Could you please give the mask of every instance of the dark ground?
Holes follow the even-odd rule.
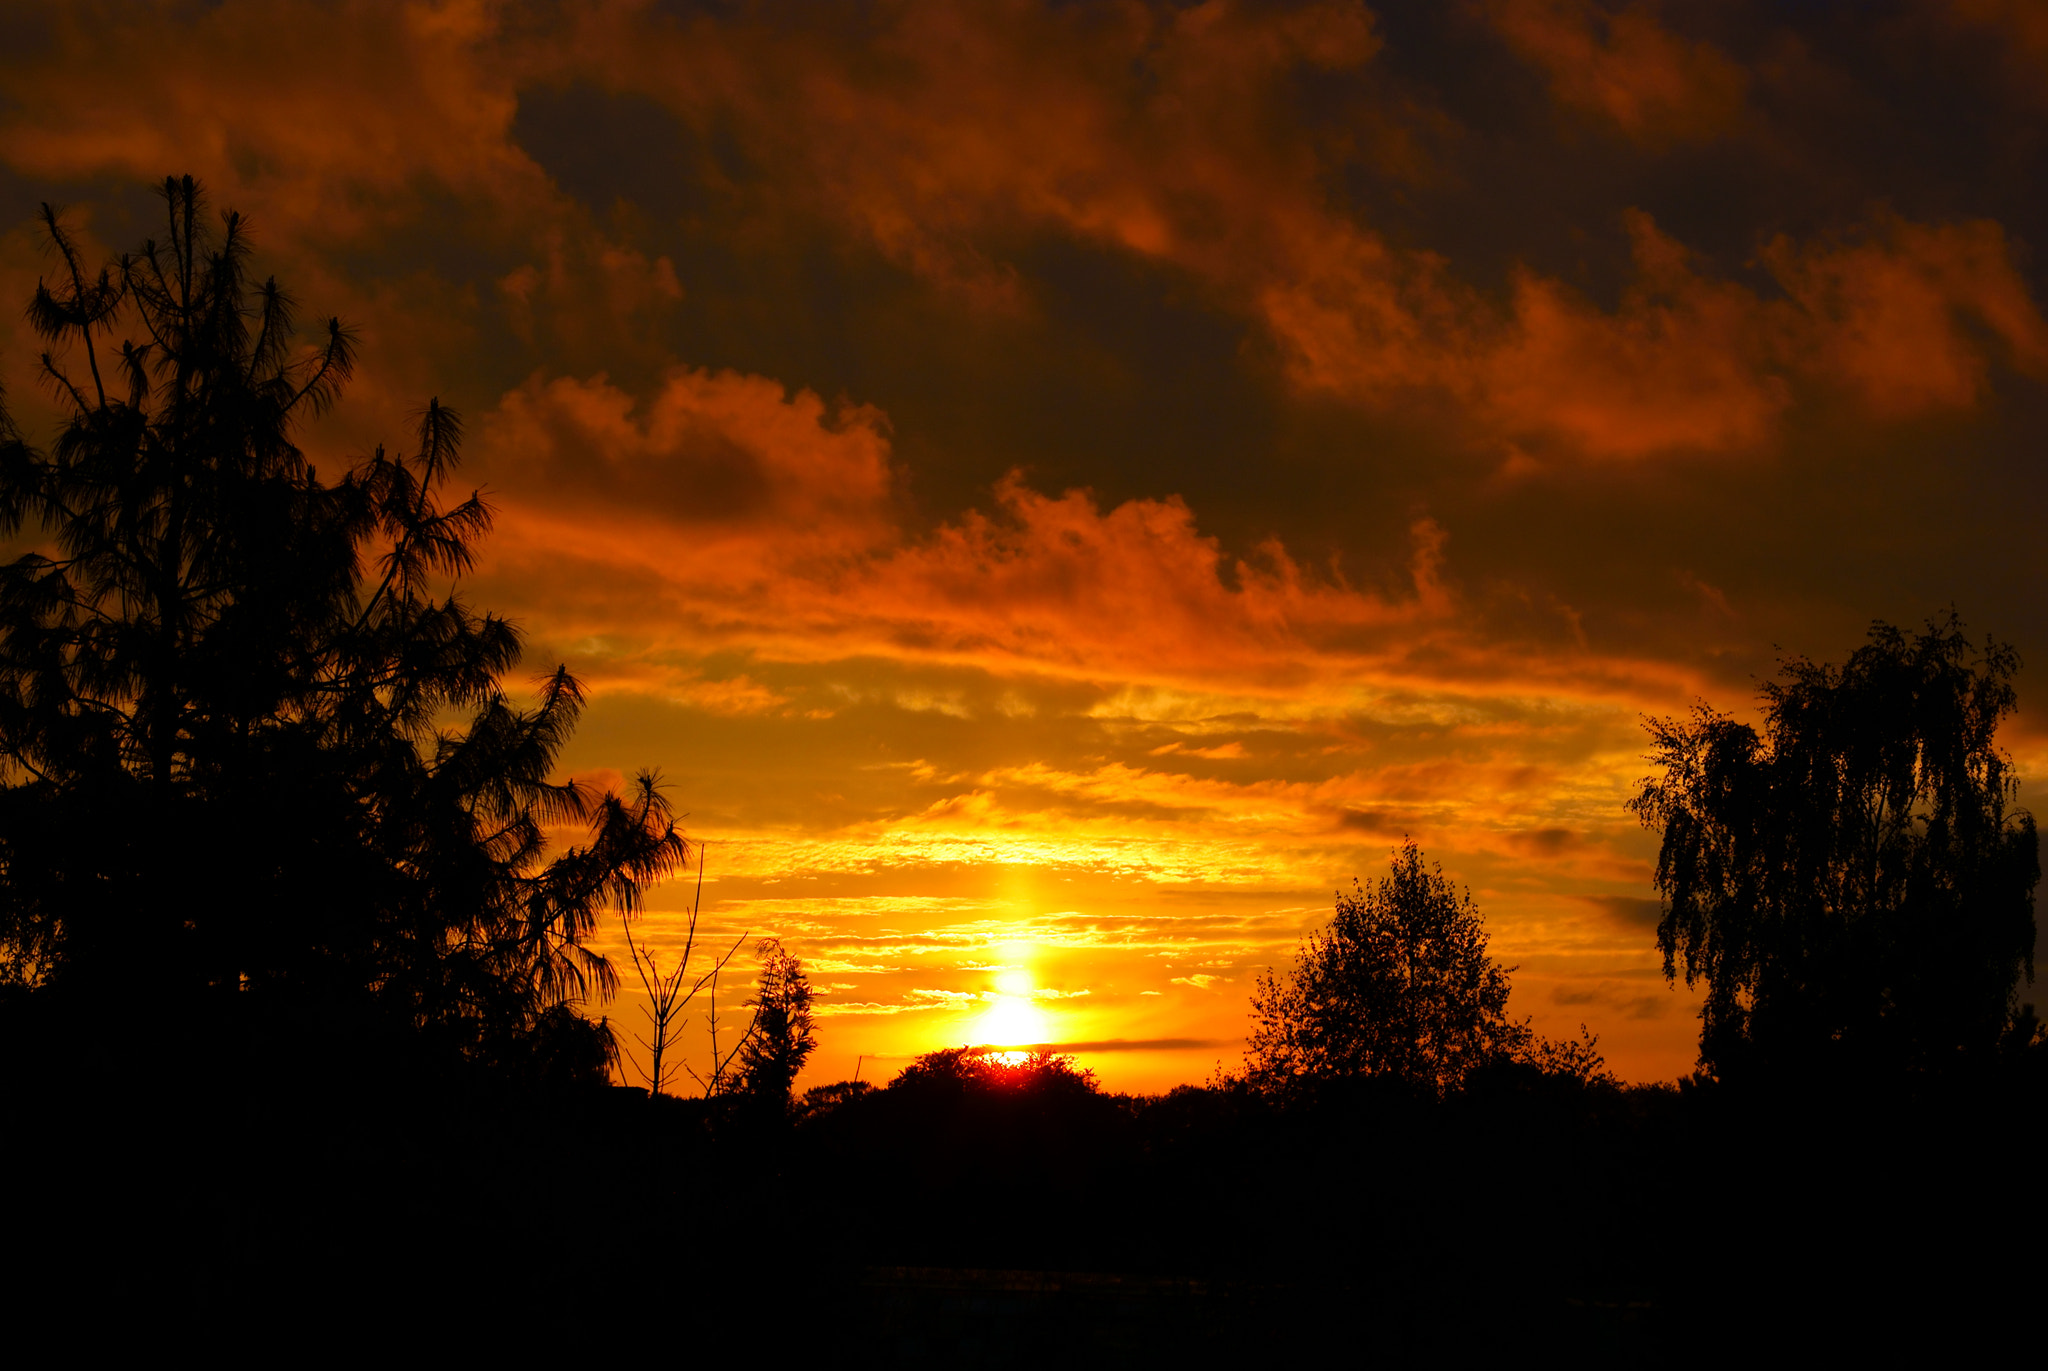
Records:
[[[5,1160],[13,1217],[4,1289],[24,1338],[70,1344],[229,1347],[266,1358],[318,1348],[391,1352],[410,1345],[709,1353],[775,1360],[971,1366],[1398,1360],[1525,1356],[1542,1347],[1596,1362],[1688,1359],[1803,1344],[1818,1354],[1936,1339],[1952,1348],[2037,1325],[2044,1271],[2035,1248],[2043,1114],[2040,1064],[2030,1059],[1999,1076],[1887,1089],[1590,1088],[1525,1075],[1483,1082],[1443,1103],[1356,1081],[1278,1102],[1238,1089],[1191,1089],[1135,1100],[1056,1080],[1047,1089],[870,1091],[789,1115],[601,1087],[509,1090],[477,1079],[396,1069],[319,1075],[292,1087],[159,1068],[104,1082],[68,1070],[27,1071],[14,1056]]]

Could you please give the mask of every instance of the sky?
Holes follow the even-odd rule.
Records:
[[[1624,1078],[1672,1080],[1694,1064],[1697,994],[1665,981],[1656,948],[1655,840],[1622,807],[1648,769],[1643,721],[1707,703],[1745,715],[1782,658],[1842,659],[1876,618],[1910,626],[1949,609],[2047,666],[2045,475],[2048,8],[2022,0],[1048,3],[21,3],[0,12],[0,299],[25,302],[51,263],[32,217],[49,200],[97,253],[163,236],[151,182],[189,172],[253,223],[259,258],[315,321],[338,315],[360,335],[362,366],[339,407],[300,436],[323,471],[407,438],[429,397],[459,409],[470,434],[457,481],[487,489],[497,525],[464,595],[524,627],[532,675],[565,661],[591,689],[565,771],[615,784],[653,767],[703,853],[702,932],[739,952],[719,986],[728,1047],[761,936],[780,937],[817,989],[820,1045],[800,1084],[888,1077],[919,1052],[960,1043],[1062,1042],[1113,1089],[1157,1090],[1238,1065],[1253,984],[1409,837],[1476,901],[1515,987],[1509,1010],[1552,1037],[1590,1030]],[[0,309],[0,383],[32,436],[55,424],[21,312]],[[2048,756],[2034,668],[2006,734],[2028,804]],[[658,889],[636,934],[673,959],[699,873]],[[635,1057],[633,996],[604,1005]]]

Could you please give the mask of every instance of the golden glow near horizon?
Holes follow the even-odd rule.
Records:
[[[1012,964],[999,967],[993,977],[993,989],[982,993],[987,1006],[973,1022],[971,1036],[977,1045],[1024,1047],[1057,1041],[1061,1036],[1056,1026],[1057,1017],[1036,1001],[1039,988],[1029,962],[1036,950],[1030,944],[1014,942],[1000,945],[997,951]]]
[[[2040,190],[2023,176],[2048,120],[2048,27],[2027,4],[1906,7],[1913,42],[1870,45],[1805,6],[1627,8],[1504,0],[1376,15],[1369,3],[887,4],[812,25],[751,5],[675,21],[659,6],[228,4],[137,8],[119,23],[28,22],[0,48],[0,298],[25,302],[52,268],[29,226],[38,200],[61,204],[94,254],[162,235],[142,186],[188,170],[255,226],[255,272],[359,330],[360,369],[338,408],[299,434],[323,474],[407,433],[430,395],[468,419],[461,483],[487,488],[497,521],[462,594],[525,629],[531,673],[565,661],[590,690],[566,770],[612,786],[659,767],[691,838],[708,840],[703,945],[773,934],[803,960],[817,993],[820,1048],[799,1085],[887,1075],[922,1051],[967,1044],[1067,1043],[1114,1089],[1163,1089],[1238,1061],[1252,984],[1408,836],[1478,901],[1521,1017],[1554,1037],[1591,1027],[1622,1075],[1670,1080],[1694,1061],[1696,997],[1659,974],[1653,842],[1621,808],[1644,769],[1642,716],[1748,708],[1782,652],[1840,661],[1874,616],[1909,624],[1950,604],[2048,670],[2047,497],[2032,435],[2048,429]],[[36,338],[18,309],[0,313],[0,384],[32,437],[51,431]],[[691,896],[689,879],[655,892],[640,932],[673,957]],[[2028,804],[2048,753],[2035,710],[2009,736]],[[753,966],[743,955],[718,985],[722,1035],[738,1020]],[[1939,54],[1903,85],[1887,53]],[[588,1009],[633,1025],[632,999]]]
[[[1049,1017],[1028,999],[1010,995],[996,995],[987,1010],[975,1020],[969,1036],[977,1044],[1007,1047],[1024,1047],[1054,1041],[1058,1035],[1051,1029]]]

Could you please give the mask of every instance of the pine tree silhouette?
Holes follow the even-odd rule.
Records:
[[[42,368],[71,413],[47,450],[30,444],[0,407],[0,533],[40,535],[43,545],[0,570],[0,962],[17,992],[37,999],[119,1001],[158,1024],[210,1024],[209,1032],[296,1016],[345,1033],[371,1027],[464,1060],[592,1075],[610,1056],[609,1032],[572,1012],[577,1001],[611,993],[613,969],[584,942],[604,908],[636,909],[644,891],[689,855],[652,774],[623,798],[550,777],[584,699],[578,681],[561,667],[541,680],[537,706],[516,707],[502,683],[520,657],[521,636],[506,620],[472,609],[455,590],[492,520],[481,493],[450,503],[440,493],[457,462],[462,426],[449,408],[427,404],[412,454],[375,453],[329,485],[293,441],[300,424],[332,407],[354,365],[354,338],[332,318],[311,350],[294,346],[293,300],[272,280],[251,284],[247,222],[232,211],[210,232],[200,187],[189,177],[164,182],[169,234],[90,276],[57,212],[42,217],[60,272],[37,290],[29,317],[49,346]],[[585,842],[550,859],[545,829],[582,823]]]

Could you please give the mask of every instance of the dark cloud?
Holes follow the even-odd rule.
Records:
[[[1609,919],[1628,929],[1655,929],[1662,917],[1662,902],[1654,898],[1612,895],[1584,895],[1577,897]]]
[[[1345,809],[1338,812],[1336,819],[1341,829],[1359,832],[1378,838],[1403,838],[1419,833],[1418,815],[1410,812],[1369,809]]]
[[[1633,985],[1604,981],[1592,987],[1572,983],[1560,984],[1553,989],[1550,998],[1552,1004],[1577,1011],[1597,1006],[1631,1021],[1642,1022],[1663,1019],[1675,1005],[1675,997],[1669,993],[1635,994]]]
[[[1546,828],[1513,835],[1511,841],[1517,846],[1535,856],[1547,857],[1556,856],[1584,842],[1584,836],[1571,830],[1562,828]]]

